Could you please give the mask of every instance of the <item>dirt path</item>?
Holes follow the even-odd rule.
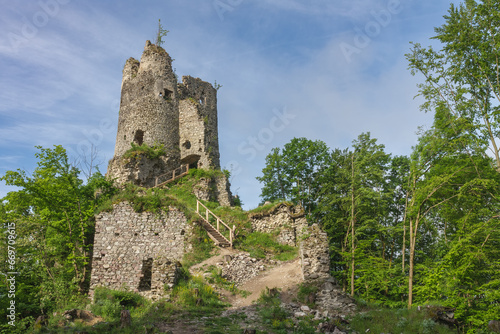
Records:
[[[251,293],[246,297],[239,295],[233,295],[229,292],[224,290],[220,291],[225,300],[232,305],[229,309],[236,309],[242,307],[250,306],[253,302],[257,300],[263,291],[267,288],[279,288],[284,292],[291,289],[296,290],[298,284],[300,284],[303,280],[301,271],[299,258],[282,264],[269,270],[264,271],[260,275],[253,278],[238,287],[240,289]],[[233,255],[239,253],[240,251],[222,248],[218,254],[190,268],[191,274],[198,274],[203,273],[203,269],[211,265],[224,261],[223,257],[226,255]]]
[[[258,299],[262,291],[268,288],[279,288],[283,291],[294,288],[297,285],[303,281],[302,277],[299,259],[293,260],[295,261],[288,262],[264,272],[260,275],[244,283],[243,285],[239,286],[239,289],[250,292],[251,294],[245,298],[239,295],[234,296],[230,295],[226,295],[227,301],[232,304],[231,309],[243,307],[251,305],[254,301]]]

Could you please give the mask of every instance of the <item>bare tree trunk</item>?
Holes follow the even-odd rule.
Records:
[[[406,232],[406,223],[408,204],[408,195],[409,197],[408,191],[406,192],[405,209],[403,221],[403,233],[402,252],[402,272],[404,275],[405,269],[405,260]]]
[[[354,242],[355,234],[355,219],[354,215],[355,211],[354,206],[355,206],[354,185],[354,154],[352,154],[352,169],[351,192],[351,296],[354,296],[354,289],[355,267],[355,240]]]
[[[413,235],[413,231],[412,220],[410,220],[410,247],[409,272],[409,276],[408,297],[408,309],[410,309],[412,305],[412,301],[413,295],[412,296],[413,280],[413,269],[414,261],[413,263],[414,255]]]

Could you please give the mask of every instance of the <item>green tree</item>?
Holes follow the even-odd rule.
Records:
[[[498,295],[491,291],[499,285],[498,255],[496,250],[500,241],[497,233],[499,225],[498,208],[498,173],[493,170],[500,171],[499,131],[500,73],[499,63],[500,37],[497,33],[500,27],[500,3],[496,1],[468,1],[458,6],[451,5],[445,24],[435,29],[436,33],[435,39],[442,43],[442,49],[424,48],[419,44],[413,44],[412,52],[407,56],[413,74],[420,73],[425,79],[418,89],[426,101],[422,106],[422,110],[435,112],[433,128],[422,136],[412,156],[411,179],[409,190],[408,214],[410,225],[410,261],[408,306],[412,304],[414,282],[417,300],[441,299],[448,305],[457,307],[457,317],[464,322],[471,332],[480,327],[485,327],[486,319],[485,314],[499,316]],[[430,265],[431,274],[414,277],[414,271],[422,261],[416,260],[418,245],[424,238],[420,227],[435,231],[437,241],[425,245],[426,263]]]
[[[309,214],[313,211],[316,205],[318,182],[318,178],[322,171],[326,166],[329,150],[325,143],[321,141],[314,141],[303,138],[294,138],[289,143],[285,144],[283,149],[274,148],[266,158],[266,165],[262,171],[263,175],[257,178],[263,185],[261,197],[264,201],[272,201],[278,199],[288,200],[301,205]]]
[[[349,277],[343,273],[344,289],[346,281],[350,281],[350,293],[354,296],[356,276],[367,283],[366,278],[356,274],[356,270],[372,267],[371,263],[365,266],[363,262],[380,257],[380,247],[383,242],[379,232],[387,204],[386,194],[384,192],[387,169],[390,156],[384,152],[384,146],[376,143],[376,139],[370,137],[370,133],[362,133],[353,143],[353,150],[333,150],[329,166],[324,171],[320,184],[319,206],[316,215],[326,230],[330,232],[332,243],[332,250],[339,253],[343,259],[342,264],[346,272],[348,267]]]
[[[159,19],[158,22],[158,29],[156,33],[155,43],[156,45],[161,47],[164,42],[163,39],[163,37],[167,36],[167,35],[169,31],[164,29],[161,23],[161,19]]]
[[[114,192],[114,188],[99,172],[93,173],[86,183],[78,177],[80,171],[70,164],[65,150],[60,146],[56,146],[52,149],[37,147],[41,151],[35,155],[39,163],[31,176],[25,170],[9,171],[1,178],[7,185],[16,186],[19,190],[9,192],[2,202],[0,213],[0,223],[5,232],[10,224],[15,224],[17,237],[16,242],[17,261],[16,270],[20,272],[19,280],[22,293],[18,293],[19,305],[30,305],[19,309],[21,316],[35,316],[40,313],[46,313],[59,304],[68,302],[78,295],[87,292],[90,276],[90,260],[94,231],[94,213],[99,204]],[[1,261],[3,272],[9,272],[5,261]],[[1,253],[3,260],[7,254]]]
[[[499,1],[484,0],[479,2],[468,0],[459,6],[451,5],[448,16],[445,16],[446,23],[435,29],[436,34],[434,38],[442,43],[442,49],[437,51],[432,47],[424,48],[418,43],[413,44],[411,52],[407,56],[412,74],[421,73],[425,78],[425,82],[419,85],[420,94],[427,100],[421,107],[426,111],[433,111],[439,108],[444,108],[448,110],[447,117],[456,119],[448,123],[455,132],[460,135],[467,145],[474,143],[478,151],[486,155],[489,150],[493,154],[496,168],[500,171],[500,148],[499,144],[500,98],[500,36],[497,32],[500,28],[500,5]]]
[[[285,174],[283,162],[283,157],[280,151],[280,148],[273,148],[270,153],[266,156],[266,164],[262,171],[262,176],[257,178],[263,185],[260,196],[264,201],[291,200],[291,185],[288,180],[289,179]]]

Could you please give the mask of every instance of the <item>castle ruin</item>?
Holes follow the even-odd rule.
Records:
[[[158,177],[177,168],[182,164],[192,168],[213,169],[220,170],[217,124],[217,91],[212,85],[197,78],[184,76],[180,84],[172,69],[172,60],[164,49],[147,41],[140,62],[130,57],[124,66],[118,127],[114,156],[109,162],[107,176],[113,178],[119,186],[131,183],[144,187],[154,187]],[[124,201],[113,205],[111,212],[102,212],[95,217],[96,221],[89,296],[93,296],[96,288],[103,287],[118,290],[124,288],[155,300],[166,296],[165,286],[172,287],[178,279],[180,263],[185,254],[193,250],[190,241],[193,230],[185,212],[172,205],[157,212],[135,212],[131,203]],[[301,270],[305,281],[319,284],[330,277],[327,235],[316,225],[308,226],[304,211],[287,204],[280,204],[270,210],[250,215],[252,230],[276,234],[278,242],[299,248]],[[227,178],[222,174],[217,177],[199,179],[193,187],[193,194],[200,200],[215,201],[224,206],[231,206],[232,199]],[[333,308],[339,307],[330,282],[326,282],[327,288],[321,290],[320,304]],[[143,154],[136,154],[132,160],[127,155],[141,145],[164,148],[164,154],[153,157]],[[247,271],[243,271],[243,277],[249,278]]]
[[[185,75],[180,84],[172,68],[172,60],[164,49],[147,41],[140,61],[130,57],[126,62],[123,71],[118,127],[114,156],[109,162],[107,176],[113,179],[120,186],[131,183],[144,187],[155,186],[158,177],[184,165],[195,168],[220,170],[217,116],[217,91],[210,83]],[[159,213],[136,213],[128,201],[114,204],[112,212],[103,212],[96,216],[96,224],[90,288],[90,296],[100,286],[116,289],[126,288],[153,299],[162,297],[166,283],[172,287],[178,274],[179,262],[190,249],[189,239],[191,227],[184,213],[173,207],[165,208]],[[193,191],[200,200],[217,201],[222,205],[231,206],[232,199],[227,178],[223,175],[210,179],[202,179]],[[164,154],[153,158],[145,154],[136,154],[133,159],[125,157],[135,150],[134,146],[164,147]]]
[[[217,90],[209,83],[190,76],[184,76],[181,83],[177,83],[177,78],[172,69],[172,60],[164,49],[147,41],[140,61],[130,57],[126,62],[123,71],[118,128],[114,156],[108,167],[108,176],[115,179],[118,184],[132,183],[147,187],[153,186],[155,178],[184,164],[188,165],[192,168],[220,169],[217,112]],[[163,145],[166,155],[153,159],[142,156],[133,161],[127,161],[123,155],[132,148],[132,143],[137,146],[146,145],[153,148]]]

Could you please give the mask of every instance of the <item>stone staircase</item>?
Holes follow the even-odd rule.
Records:
[[[197,205],[196,212],[202,220],[201,224],[205,229],[212,240],[220,247],[228,247],[232,248],[234,237],[235,225],[231,228],[199,201],[197,199]],[[221,233],[222,228],[229,231],[229,239]]]

